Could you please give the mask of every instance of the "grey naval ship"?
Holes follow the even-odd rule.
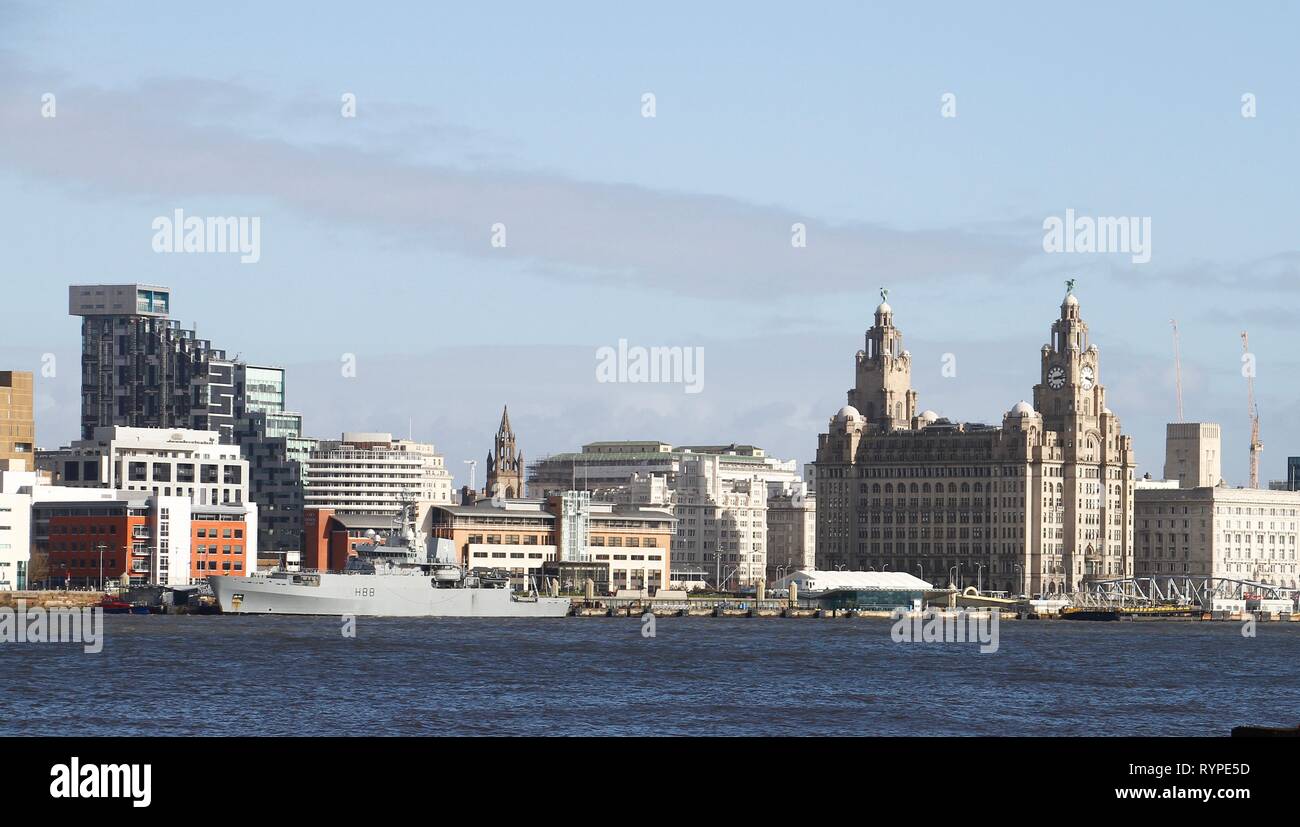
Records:
[[[570,611],[569,599],[539,594],[534,586],[526,591],[514,591],[508,571],[495,570],[466,572],[454,560],[454,547],[450,540],[437,539],[430,543],[415,529],[413,505],[399,516],[404,528],[382,537],[372,534],[368,543],[358,545],[355,557],[350,557],[344,572],[300,572],[278,571],[256,576],[210,576],[209,581],[222,613],[255,614],[410,617],[563,617]]]

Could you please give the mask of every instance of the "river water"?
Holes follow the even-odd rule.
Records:
[[[104,618],[104,650],[90,655],[77,645],[0,643],[0,735],[989,735],[1226,735],[1233,725],[1300,725],[1300,624],[1258,624],[1254,638],[1243,637],[1241,624],[1200,622],[1002,622],[997,653],[981,654],[974,644],[895,643],[887,620],[660,618],[649,638],[636,618],[574,618],[547,620],[358,619],[353,638],[336,618],[113,616]]]

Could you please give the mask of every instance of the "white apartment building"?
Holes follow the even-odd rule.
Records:
[[[67,487],[116,489],[131,492],[143,492],[162,497],[187,497],[195,506],[240,505],[248,501],[248,462],[242,458],[239,446],[221,444],[219,432],[181,429],[140,428],[113,426],[95,428],[93,439],[77,441],[62,449],[37,452],[37,467],[52,473],[54,484]]]
[[[1160,488],[1139,486],[1135,493],[1135,577],[1205,576],[1258,582],[1295,589],[1300,583],[1297,555],[1297,527],[1300,522],[1300,492],[1220,487]]]
[[[390,433],[356,433],[342,433],[340,440],[323,441],[309,454],[304,475],[304,502],[306,507],[329,508],[340,514],[397,514],[405,502],[412,500],[430,503],[448,504],[452,502],[452,476],[445,467],[445,461],[432,444],[393,439]]]
[[[30,498],[21,494],[0,493],[0,591],[25,590],[27,570],[30,558]]]

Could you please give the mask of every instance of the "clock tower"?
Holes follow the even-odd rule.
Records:
[[[1098,348],[1089,341],[1087,324],[1081,319],[1079,301],[1071,290],[1062,303],[1060,316],[1052,325],[1050,343],[1043,346],[1041,353],[1041,382],[1034,387],[1034,408],[1043,415],[1045,428],[1056,431],[1074,431],[1082,421],[1095,425],[1105,408],[1105,392],[1099,381]]]

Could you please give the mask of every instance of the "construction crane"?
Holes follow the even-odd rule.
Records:
[[[1184,415],[1183,400],[1181,378],[1181,365],[1179,335],[1178,327],[1176,320],[1172,319],[1170,321],[1173,331],[1175,358],[1176,386],[1177,402],[1177,422],[1182,423],[1184,420]]]
[[[1241,336],[1243,347],[1243,363],[1246,367],[1245,373],[1248,381],[1248,412],[1251,422],[1249,480],[1249,488],[1254,489],[1259,489],[1259,454],[1263,447],[1260,438],[1260,427],[1258,409],[1255,401],[1254,382],[1255,371],[1253,362],[1250,356],[1247,331],[1242,331]]]

